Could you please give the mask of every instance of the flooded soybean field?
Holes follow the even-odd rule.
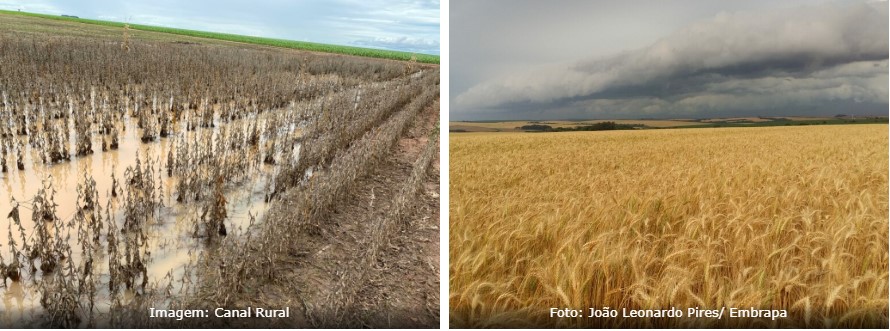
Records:
[[[438,69],[388,61],[254,49],[157,42],[114,43],[84,38],[26,38],[4,33],[0,45],[0,168],[0,212],[7,217],[0,231],[0,324],[8,326],[78,327],[153,326],[144,314],[150,308],[183,307],[205,299],[218,306],[230,306],[230,294],[245,294],[242,281],[252,269],[274,279],[270,266],[295,234],[318,236],[326,233],[326,221],[355,188],[354,182],[368,172],[397,143],[418,114],[438,98]],[[389,221],[375,223],[374,239],[381,242],[393,229]],[[274,206],[296,209],[286,216],[267,220],[267,212]],[[437,147],[430,144],[417,168],[426,170]],[[350,265],[375,257],[382,244],[374,242],[374,251],[359,255]],[[362,274],[341,279],[363,280]]]
[[[0,202],[0,210],[9,211],[11,223],[0,235],[0,242],[9,244],[11,239],[22,243],[21,234],[30,235],[39,223],[20,220],[35,220],[35,210],[40,211],[39,200],[45,200],[55,208],[53,220],[63,226],[58,234],[48,223],[49,241],[66,238],[72,260],[84,260],[83,251],[76,249],[81,234],[89,235],[88,231],[78,232],[78,226],[97,219],[105,226],[124,224],[125,209],[131,201],[127,193],[127,183],[120,180],[128,177],[128,171],[143,170],[141,176],[155,180],[156,216],[147,220],[143,241],[146,280],[181,279],[189,263],[194,261],[194,255],[210,237],[200,231],[210,204],[218,203],[211,194],[203,204],[200,196],[188,196],[186,172],[173,170],[196,166],[192,164],[177,165],[176,156],[188,157],[185,148],[199,144],[211,144],[216,140],[234,140],[212,128],[200,128],[190,131],[183,125],[179,136],[146,143],[140,142],[143,131],[125,110],[120,122],[121,130],[116,148],[79,157],[67,158],[67,162],[49,163],[41,161],[43,151],[25,142],[21,162],[33,166],[22,170],[10,167],[3,179],[3,190],[10,199]],[[258,148],[248,148],[237,158],[244,161],[228,171],[239,178],[222,185],[221,191],[225,199],[221,207],[225,215],[216,227],[217,233],[241,232],[267,211],[270,183],[268,179],[276,170],[274,159],[280,156],[280,151],[268,149],[264,155]],[[40,296],[36,288],[12,280],[3,302],[6,315],[40,311]],[[249,120],[262,126],[266,123],[267,113],[225,123],[216,118],[214,124],[233,130],[244,130]],[[100,251],[92,258],[97,265],[96,274],[100,277],[109,276],[106,252]],[[1,251],[4,261],[14,261],[15,249]],[[284,134],[299,137],[300,129],[292,126]],[[100,147],[103,143],[101,135],[92,138],[92,145]],[[220,162],[234,158],[226,152],[221,152]],[[207,163],[207,167],[234,166],[223,163]],[[109,293],[98,288],[97,296],[107,298]],[[271,143],[271,139],[258,139],[258,143]],[[299,150],[299,141],[290,147]],[[6,272],[16,273],[14,266]],[[37,206],[33,197],[39,197]],[[21,272],[33,272],[27,268]]]

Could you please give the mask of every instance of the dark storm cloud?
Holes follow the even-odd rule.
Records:
[[[239,0],[197,1],[163,0],[145,1],[90,0],[74,1],[50,0],[0,0],[0,9],[17,10],[57,15],[65,14],[88,18],[266,37],[335,44],[362,46],[431,54],[439,54],[439,1],[391,0],[303,0],[299,1],[271,0],[243,1]]]
[[[730,115],[832,115],[849,109],[885,113],[888,100],[888,10],[886,2],[856,3],[844,2],[755,11],[724,12],[681,28],[647,46],[605,57],[599,56],[575,61],[541,65],[483,80],[458,93],[453,102],[454,116],[460,118],[484,113],[505,117],[632,117],[669,117]]]

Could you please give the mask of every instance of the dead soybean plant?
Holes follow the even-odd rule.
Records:
[[[78,187],[77,209],[73,218],[66,222],[57,216],[53,197],[55,192],[51,185],[51,180],[47,179],[32,201],[32,219],[34,223],[34,236],[29,246],[20,218],[17,204],[7,216],[11,221],[8,226],[10,251],[14,261],[3,265],[3,276],[14,281],[21,280],[22,270],[21,261],[26,260],[30,266],[30,273],[40,294],[40,303],[44,310],[47,326],[54,327],[79,327],[84,320],[87,327],[95,325],[95,301],[97,297],[100,280],[96,272],[96,256],[101,249],[100,234],[102,229],[101,212],[98,203],[98,196],[93,179],[84,174],[83,181]],[[110,223],[109,242],[109,249],[114,246],[116,226],[112,217],[113,211],[109,200],[106,214]],[[81,246],[80,259],[75,259],[70,245],[72,228],[76,228],[76,240]],[[14,232],[18,232],[23,244],[21,249],[16,242]],[[38,264],[42,272],[41,276],[37,277]],[[113,279],[119,278],[112,274]]]
[[[64,250],[70,258],[66,258],[60,266],[61,268],[51,277],[42,277],[38,284],[41,295],[40,302],[44,309],[49,327],[63,327],[68,328],[77,327],[81,321],[81,291],[84,287],[79,286],[80,274],[74,266],[74,262],[70,257],[71,250],[67,243],[67,237],[56,241],[59,250]],[[56,233],[61,235],[60,225],[55,225]],[[92,307],[92,299],[88,299]]]
[[[93,153],[92,146],[92,141],[91,128],[92,124],[88,116],[87,110],[83,108],[75,109],[75,114],[74,118],[76,134],[76,153],[75,155],[79,157],[88,155]],[[95,90],[92,90],[90,94],[90,113],[95,113]],[[60,155],[58,160],[67,159],[67,152],[64,152],[65,155]],[[52,162],[58,162],[54,157]]]
[[[199,286],[195,287],[185,306],[194,307],[224,307],[233,308],[233,304],[249,289],[259,283],[273,280],[272,270],[274,258],[261,253],[268,250],[272,244],[267,236],[256,236],[254,229],[256,225],[255,216],[248,214],[249,220],[247,229],[241,229],[240,233],[246,233],[242,240],[234,240],[218,241],[214,251],[204,253],[198,263]],[[257,275],[257,270],[270,270]]]
[[[355,180],[369,171],[392,148],[421,110],[432,101],[438,93],[437,89],[430,87],[414,100],[403,110],[386,120],[380,127],[368,132],[348,148],[337,154],[323,175],[315,176],[302,186],[300,191],[295,191],[288,198],[293,199],[300,208],[296,217],[288,217],[274,224],[267,224],[262,229],[256,246],[240,250],[241,254],[228,257],[222,260],[212,260],[206,264],[205,268],[219,267],[224,270],[229,266],[239,266],[236,270],[241,274],[243,266],[250,265],[246,272],[270,281],[274,279],[276,257],[297,255],[301,254],[295,246],[288,244],[294,232],[319,233],[327,225],[323,221],[328,218],[335,203],[343,198],[354,184]],[[269,256],[246,260],[244,252],[254,248]],[[207,294],[208,300],[221,301],[228,300],[230,292],[223,293]],[[229,279],[232,283],[215,283],[222,285],[242,284],[244,280],[238,277],[230,278],[219,277],[214,279]]]
[[[109,272],[109,290],[113,298],[123,288],[134,291],[145,291],[148,283],[148,272],[147,267],[150,253],[145,246],[146,236],[144,232],[144,227],[153,221],[161,202],[155,198],[152,181],[154,180],[152,174],[153,167],[150,161],[143,168],[138,161],[136,169],[128,168],[125,173],[127,187],[122,206],[124,222],[123,228],[118,230],[117,223],[113,216],[111,201],[109,199],[105,223],[108,225],[107,245]]]
[[[7,279],[15,282],[20,280],[22,276],[23,261],[29,260],[26,252],[31,252],[31,250],[25,235],[26,231],[22,225],[19,212],[19,203],[11,198],[13,207],[7,217],[10,221],[8,224],[8,245],[12,262],[1,261],[3,265],[2,275],[4,279],[4,287]],[[16,231],[21,239],[22,246],[20,249],[15,239],[16,237],[13,233],[13,224],[16,228]],[[3,255],[0,255],[1,260]]]
[[[302,194],[300,218],[300,227],[305,227],[312,232],[317,232],[322,223],[330,213],[334,204],[345,197],[357,178],[367,173],[372,167],[376,166],[388,150],[392,148],[421,110],[433,100],[438,91],[431,88],[416,98],[402,111],[393,116],[378,128],[369,132],[359,141],[337,155],[327,169],[325,176],[313,177],[309,182],[308,194]]]
[[[78,225],[84,224],[89,232],[89,236],[87,239],[91,240],[95,246],[101,246],[101,232],[103,228],[102,219],[102,212],[95,180],[85,173],[83,177],[83,182],[79,184],[77,189],[79,202],[77,206],[76,217],[80,218],[83,222]],[[114,182],[112,187],[114,189]]]
[[[66,40],[46,45],[22,38],[11,38],[0,54],[0,62],[19,64],[5,68],[4,97],[0,118],[11,125],[5,129],[25,137],[48,165],[70,159],[68,151],[74,151],[73,156],[86,156],[94,151],[91,136],[96,133],[101,135],[102,150],[114,150],[119,144],[119,130],[126,130],[122,115],[128,111],[144,131],[140,139],[149,142],[174,133],[184,111],[192,114],[184,119],[187,129],[215,127],[216,108],[221,123],[228,123],[249,114],[257,114],[346,89],[367,81],[376,82],[398,79],[397,65],[339,57],[315,62],[311,58],[295,59],[289,55],[233,49],[209,49],[174,45],[146,48],[141,52],[124,55],[113,50],[111,45],[83,40]],[[38,82],[26,77],[43,77]],[[331,70],[337,68],[344,70],[335,74]],[[160,103],[162,94],[168,101]],[[44,55],[50,53],[59,55],[51,57]],[[174,58],[190,61],[170,61]]]
[[[0,130],[0,144],[0,173],[7,173],[8,171],[7,161],[8,153],[8,146],[5,140],[5,136],[2,132],[2,130]]]
[[[163,200],[158,190],[160,183],[156,182],[156,178],[160,178],[160,174],[154,175],[156,166],[154,161],[150,160],[146,161],[144,167],[138,154],[135,167],[129,167],[125,170],[124,177],[126,188],[126,199],[123,201],[124,221],[123,231],[127,232],[141,229],[142,226],[155,220],[160,210],[163,206]]]
[[[369,87],[369,92],[363,92],[364,87],[358,87],[352,91],[337,94],[317,107],[302,139],[304,143],[301,148],[300,156],[296,161],[296,165],[282,170],[282,174],[276,180],[276,187],[279,191],[273,192],[273,196],[284,189],[295,185],[304,179],[306,171],[314,168],[326,166],[334,156],[337,151],[345,147],[382,122],[404,106],[421,91],[419,86],[408,84],[408,80],[398,80],[395,87],[375,86]],[[371,95],[369,97],[361,98],[365,94]]]
[[[160,170],[155,177],[155,161],[149,160],[143,164],[141,160],[137,155],[136,166],[125,170],[125,192],[122,204],[124,222],[123,227],[118,234],[116,222],[110,211],[106,217],[106,222],[108,226],[108,252],[110,280],[109,288],[112,293],[117,293],[122,285],[127,289],[135,291],[139,290],[144,292],[148,283],[148,266],[150,253],[145,244],[147,238],[144,232],[147,225],[155,223],[160,210],[163,206],[162,195],[159,183],[155,181],[160,178]]]
[[[59,260],[62,256],[61,252],[56,250],[57,247],[56,242],[58,237],[53,235],[50,229],[57,229],[58,225],[61,221],[56,214],[56,208],[57,204],[52,200],[55,192],[47,178],[35,196],[32,203],[32,220],[34,224],[34,237],[29,254],[29,260],[32,268],[32,272],[36,270],[34,261],[40,260],[40,269],[44,274],[48,274],[55,270]]]
[[[103,227],[102,212],[95,180],[84,173],[82,184],[78,184],[78,200],[74,221],[77,227],[77,241],[81,246],[80,262],[74,274],[79,275],[77,282],[78,296],[85,296],[87,300],[82,304],[86,306],[88,326],[92,325],[94,318],[95,299],[98,292],[98,279],[95,273],[97,266],[95,262],[96,256],[102,250],[101,233]]]
[[[362,239],[363,243],[360,247],[368,247],[353,259],[347,262],[349,272],[343,273],[341,279],[336,283],[338,287],[332,291],[330,297],[324,302],[328,305],[323,311],[330,313],[323,322],[330,326],[342,325],[344,321],[354,321],[356,327],[360,327],[362,319],[358,314],[357,295],[363,286],[369,286],[371,272],[382,272],[385,266],[381,266],[378,260],[378,255],[389,243],[392,236],[396,235],[398,227],[411,226],[406,220],[406,215],[411,209],[416,201],[416,197],[421,191],[430,166],[438,150],[439,132],[437,128],[430,135],[428,141],[419,158],[414,162],[410,176],[400,187],[391,204],[383,215],[374,219],[369,226],[369,236]]]
[[[37,281],[37,287],[41,295],[40,302],[44,309],[47,316],[47,321],[51,327],[77,327],[81,321],[81,296],[89,287],[83,285],[85,281],[81,268],[75,266],[72,250],[69,243],[71,237],[70,230],[73,226],[70,219],[67,223],[55,216],[54,202],[51,195],[46,199],[37,199],[41,196],[39,192],[34,204],[34,211],[40,210],[41,216],[34,217],[44,223],[50,213],[53,220],[47,224],[35,224],[37,237],[34,247],[38,252],[41,264],[42,277]],[[47,227],[51,227],[51,233]]]
[[[58,217],[56,211],[56,204],[53,198],[55,192],[51,185],[51,178],[47,178],[32,201],[32,220],[34,224],[34,236],[29,246],[25,235],[25,231],[21,224],[17,203],[8,216],[12,221],[8,227],[10,248],[14,261],[8,265],[4,265],[4,277],[17,282],[21,277],[21,262],[22,258],[28,261],[30,273],[40,294],[40,302],[45,311],[49,325],[55,327],[75,327],[80,323],[81,295],[85,293],[93,293],[87,300],[92,311],[92,303],[95,296],[95,281],[79,267],[75,267],[72,251],[69,244],[72,221],[66,222]],[[24,246],[19,251],[11,225],[15,224],[22,240]],[[38,279],[36,275],[38,261],[41,275]],[[88,245],[92,245],[92,241],[84,240]]]
[[[226,209],[227,201],[224,194],[224,181],[222,175],[217,174],[213,187],[212,199],[205,203],[199,221],[196,225],[195,233],[198,234],[199,228],[203,228],[203,234],[199,236],[211,240],[217,236],[227,236],[227,229],[224,222],[227,216],[227,211]]]

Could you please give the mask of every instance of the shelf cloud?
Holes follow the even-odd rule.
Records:
[[[507,109],[517,112],[545,109],[551,112],[540,116],[660,117],[665,116],[753,115],[772,111],[783,115],[804,114],[808,111],[843,112],[835,109],[853,105],[886,111],[888,100],[888,2],[845,2],[758,11],[722,12],[708,19],[689,24],[645,47],[607,56],[595,56],[572,61],[538,65],[478,82],[456,96],[452,101],[459,114]]]

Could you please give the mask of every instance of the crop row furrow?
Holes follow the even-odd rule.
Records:
[[[422,192],[424,180],[438,150],[439,133],[436,129],[431,135],[419,157],[413,164],[411,172],[407,180],[400,185],[396,194],[391,203],[383,214],[373,219],[368,226],[368,236],[361,240],[360,251],[354,258],[346,262],[348,271],[336,282],[337,288],[332,291],[330,297],[324,302],[328,305],[323,309],[328,315],[318,317],[331,326],[342,325],[343,321],[351,321],[356,324],[360,319],[355,314],[357,313],[355,304],[359,299],[358,294],[362,287],[366,286],[372,274],[378,271],[378,256],[396,234],[400,227],[407,227],[411,225],[407,220],[408,213],[417,201],[416,197]]]

